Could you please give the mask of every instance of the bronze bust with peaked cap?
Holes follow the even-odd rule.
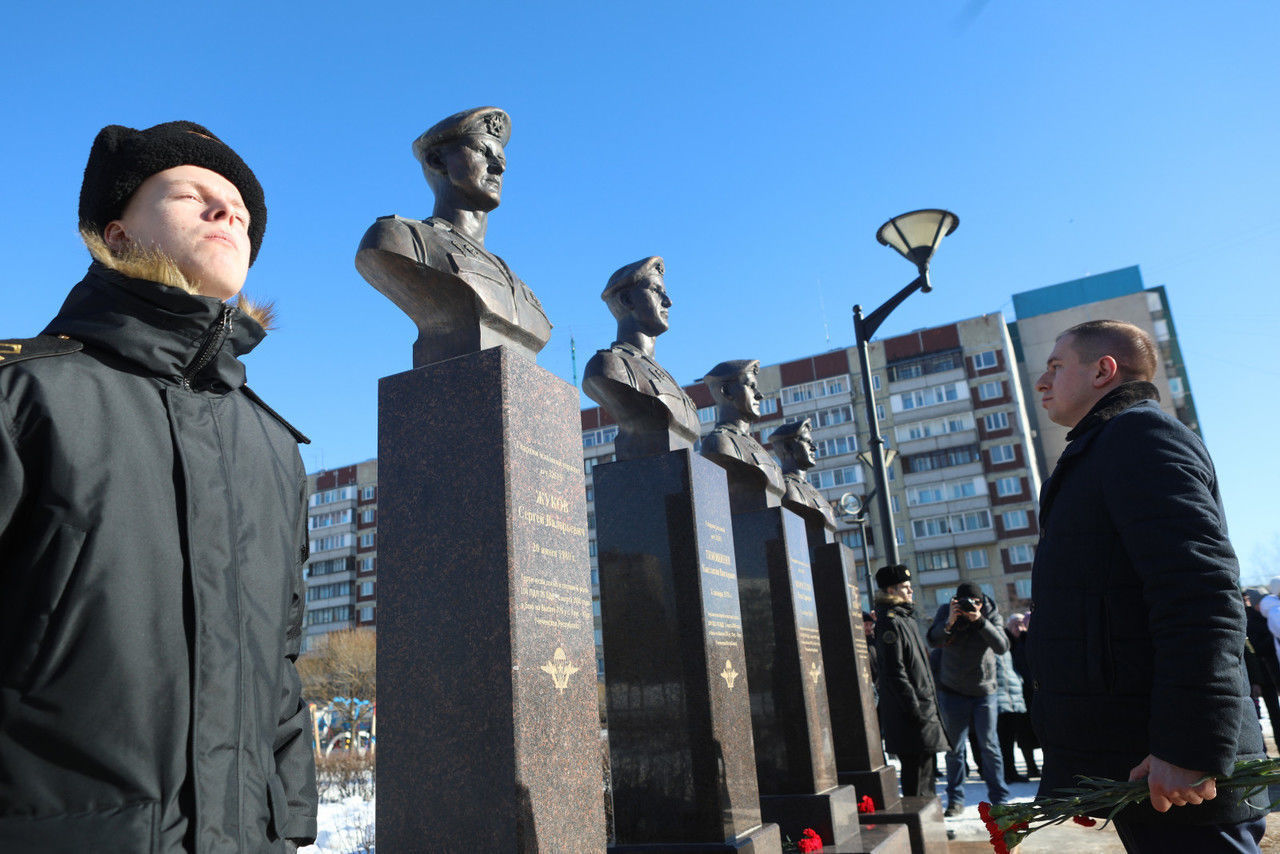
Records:
[[[619,429],[615,444],[617,458],[622,461],[692,446],[699,434],[698,409],[672,376],[654,358],[654,340],[669,328],[668,311],[672,303],[664,287],[665,267],[662,257],[652,256],[620,268],[610,278],[601,296],[617,321],[617,336],[610,348],[598,351],[586,365],[583,381],[584,391],[613,417]]]
[[[509,115],[496,107],[481,107],[454,114],[431,127],[413,142],[413,150],[436,200],[432,216],[423,221],[397,216],[380,217],[364,235],[356,255],[356,266],[363,277],[404,311],[420,329],[413,350],[415,367],[504,344],[533,360],[549,339],[551,325],[537,298],[500,257],[484,248],[488,214],[499,205],[506,164],[505,149],[511,130]]]
[[[828,532],[835,530],[835,519],[832,507],[819,490],[808,481],[804,473],[816,464],[815,446],[811,433],[811,423],[809,417],[780,426],[770,434],[769,440],[775,455],[779,460],[784,478],[785,492],[782,500],[783,506],[794,511],[808,522],[818,523]]]
[[[726,469],[729,479],[731,505],[736,513],[746,509],[748,505],[759,505],[754,509],[779,506],[784,489],[782,470],[751,433],[750,424],[759,419],[762,396],[758,388],[759,360],[729,360],[716,365],[703,379],[718,407],[717,422],[714,429],[702,440],[701,454]]]

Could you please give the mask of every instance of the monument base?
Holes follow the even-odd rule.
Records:
[[[887,824],[865,825],[861,827],[862,854],[911,854],[911,843],[907,828],[902,825]],[[835,850],[823,847],[822,851]]]
[[[859,820],[865,825],[885,826],[890,825],[904,826],[910,837],[910,849],[913,854],[944,854],[949,850],[943,810],[938,796],[902,798],[897,806],[885,810],[859,814]],[[864,827],[864,838],[867,831]]]
[[[806,828],[813,828],[824,841],[824,852],[862,852],[857,805],[858,794],[852,786],[837,786],[817,794],[801,794],[760,796],[763,821],[776,823],[781,829],[783,836],[795,840],[799,839]]]
[[[600,780],[600,731],[577,389],[500,346],[381,379],[379,389],[379,602],[377,647],[382,719],[377,812],[378,840],[387,851],[421,851],[435,840],[463,840],[476,851],[601,851],[607,840]]]
[[[732,840],[719,843],[640,844],[610,845],[607,850],[611,854],[775,854],[781,850],[781,833],[777,824],[764,824]]]
[[[870,795],[878,810],[893,808],[901,801],[896,770],[891,766],[885,765],[879,768],[867,771],[838,771],[838,780],[840,784],[853,786],[858,792],[860,797]]]

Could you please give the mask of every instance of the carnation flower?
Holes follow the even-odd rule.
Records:
[[[998,854],[1007,854],[1029,835],[1039,829],[1070,820],[1085,827],[1092,827],[1098,823],[1092,816],[1105,816],[1104,827],[1126,806],[1146,801],[1150,795],[1147,779],[1124,782],[1103,778],[1079,776],[1077,787],[1055,790],[1051,795],[1024,802],[992,805],[986,802],[979,803],[979,813],[988,831],[993,849]],[[1269,786],[1280,783],[1280,759],[1261,759],[1239,762],[1230,776],[1217,779],[1216,784],[1220,794],[1223,789],[1236,790],[1241,801],[1268,790]],[[1269,809],[1275,808],[1278,802],[1270,805]]]

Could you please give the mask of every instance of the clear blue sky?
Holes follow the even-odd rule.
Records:
[[[0,138],[5,296],[0,335],[22,337],[39,332],[88,263],[74,229],[80,176],[94,133],[109,122],[141,127],[182,117],[204,123],[242,153],[266,188],[270,223],[247,291],[277,300],[282,326],[248,359],[251,385],[315,440],[302,451],[309,470],[376,456],[376,380],[409,367],[414,328],[404,316],[358,276],[351,261],[360,236],[376,216],[429,214],[432,199],[408,146],[417,134],[448,113],[483,104],[501,105],[514,119],[503,205],[491,218],[488,242],[537,292],[557,328],[539,364],[570,380],[570,334],[577,342],[578,366],[613,337],[613,322],[597,295],[613,269],[653,253],[666,257],[673,327],[659,342],[659,359],[686,382],[726,357],[778,361],[852,342],[851,305],[874,307],[912,278],[910,265],[874,241],[875,228],[893,214],[919,207],[947,207],[962,219],[934,262],[935,292],[910,298],[880,329],[886,336],[997,310],[1012,319],[1011,293],[1138,263],[1148,286],[1166,285],[1206,438],[1218,465],[1233,536],[1247,576],[1280,574],[1280,525],[1273,510],[1279,464],[1269,436],[1280,420],[1275,391],[1280,372],[1267,346],[1280,320],[1275,278],[1280,267],[1277,172],[1280,6],[1271,0],[1180,3],[1020,0],[846,3],[607,3],[15,4],[0,35],[5,133]]]

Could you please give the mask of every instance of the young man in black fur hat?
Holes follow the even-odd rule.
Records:
[[[1148,780],[1150,802],[1125,808],[1115,819],[1118,833],[1129,851],[1255,852],[1265,829],[1266,794],[1241,802],[1234,794],[1218,798],[1213,777],[1229,775],[1236,761],[1264,756],[1263,742],[1244,670],[1245,616],[1238,590],[1238,564],[1228,537],[1214,467],[1200,437],[1160,408],[1153,379],[1159,352],[1147,333],[1132,324],[1102,319],[1078,325],[1060,335],[1036,386],[1051,421],[1070,428],[1067,445],[1041,494],[1041,539],[1033,566],[1034,615],[1027,642],[1036,691],[1031,714],[1044,751],[1041,792],[1072,786],[1076,775]]]
[[[206,128],[189,122],[169,122],[144,130],[109,125],[94,139],[80,195],[80,228],[95,261],[40,337],[0,341],[0,567],[5,587],[0,621],[0,851],[283,852],[315,838],[316,797],[308,718],[295,668],[303,609],[300,572],[307,555],[305,476],[296,444],[304,438],[249,391],[240,357],[264,338],[263,315],[243,301],[233,307],[264,236],[266,213],[262,189],[242,158]]]
[[[877,571],[875,579],[879,592],[876,599],[875,648],[880,659],[878,689],[881,730],[887,749],[900,759],[903,797],[929,797],[933,795],[938,752],[949,748],[938,712],[935,686],[928,659],[928,650],[916,623],[909,569],[901,564],[884,566]]]

